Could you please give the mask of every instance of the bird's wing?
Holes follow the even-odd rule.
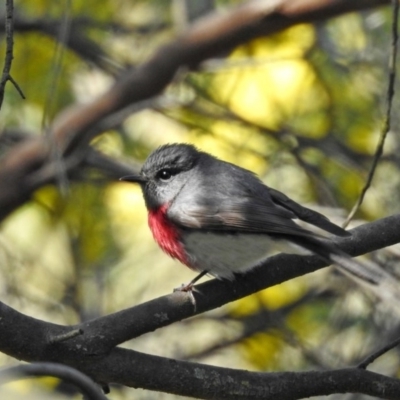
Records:
[[[312,233],[296,224],[292,219],[300,219],[330,233],[339,236],[351,236],[351,234],[333,223],[323,215],[313,210],[302,206],[278,191],[264,186],[265,191],[261,193],[247,193],[241,196],[224,197],[217,203],[208,197],[201,197],[193,204],[193,196],[186,201],[174,202],[168,211],[168,217],[177,224],[183,227],[195,229],[222,230],[226,231],[230,230],[247,232],[307,236]]]
[[[284,194],[272,188],[268,188],[270,194],[274,202],[280,205],[286,209],[290,210],[300,219],[304,221],[320,228],[324,230],[337,236],[343,236],[341,237],[351,236],[351,233],[347,231],[333,223],[326,217],[322,214],[308,208],[304,207],[292,200]]]
[[[304,236],[317,236],[296,224],[293,220],[300,219],[316,226],[330,233],[341,236],[348,236],[347,232],[334,224],[321,214],[302,206],[278,191],[270,188],[262,183],[255,175],[248,171],[231,164],[207,160],[209,164],[204,164],[205,172],[199,170],[195,180],[191,180],[192,185],[184,185],[179,193],[168,209],[167,214],[172,221],[183,227],[194,229],[200,229],[262,233]],[[212,193],[213,189],[217,193]]]
[[[201,229],[221,231],[237,231],[253,233],[280,234],[287,235],[308,236],[312,233],[297,225],[292,219],[297,217],[295,213],[271,202],[260,203],[253,200],[255,199],[242,199],[237,201],[230,199],[223,200],[218,204],[211,204],[206,199],[195,204],[189,204],[189,202],[182,202],[174,203],[168,210],[167,214],[169,219],[180,226],[193,229]]]

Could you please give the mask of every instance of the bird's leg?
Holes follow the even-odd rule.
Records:
[[[179,291],[187,292],[191,292],[193,289],[194,284],[199,280],[205,275],[209,272],[206,270],[205,270],[200,273],[193,279],[189,282],[185,284],[183,284],[179,287],[174,289],[174,292]]]

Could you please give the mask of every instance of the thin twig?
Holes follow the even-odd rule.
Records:
[[[394,89],[396,77],[397,46],[398,44],[398,26],[399,4],[399,0],[392,0],[393,13],[392,18],[392,35],[391,50],[389,58],[389,78],[386,96],[387,106],[379,141],[367,179],[365,184],[357,201],[343,224],[344,229],[348,225],[362,204],[366,194],[371,185],[378,163],[382,155],[385,141],[391,127],[391,115],[393,100],[395,89]]]
[[[26,98],[20,86],[19,85],[11,75],[9,75],[8,80],[13,84],[15,88],[18,92],[20,94],[21,98],[25,100]]]
[[[52,61],[53,69],[49,81],[48,90],[46,94],[46,98],[41,122],[42,130],[48,134],[51,134],[47,128],[47,120],[52,117],[52,113],[54,112],[57,104],[56,100],[57,96],[58,86],[63,66],[63,62],[65,54],[66,45],[69,39],[71,26],[71,0],[65,0],[64,9],[64,14],[61,20]]]
[[[397,338],[396,340],[386,345],[377,351],[366,358],[361,362],[357,365],[357,368],[366,369],[368,365],[375,361],[379,357],[395,347],[400,344],[400,338]]]
[[[69,340],[73,338],[81,335],[84,333],[82,329],[74,329],[65,333],[53,336],[49,338],[48,342],[51,344],[53,344],[63,342],[67,340]]]
[[[62,71],[64,57],[66,46],[65,46],[69,39],[71,24],[71,9],[72,7],[71,0],[65,0],[64,13],[59,32],[53,57],[53,72],[50,79],[49,90],[47,94],[42,117],[42,129],[50,140],[51,138],[51,132],[48,128],[47,120],[55,110],[58,85]],[[61,194],[65,196],[69,190],[69,185],[66,168],[62,156],[60,149],[54,144],[51,148],[51,159],[55,161],[56,173],[56,182]]]
[[[3,102],[6,83],[10,80],[11,75],[10,74],[13,57],[13,11],[14,7],[13,0],[6,0],[6,18],[5,22],[6,42],[6,51],[4,65],[2,75],[0,82],[0,109]]]
[[[0,384],[6,383],[20,379],[29,377],[50,376],[58,378],[71,383],[78,387],[82,393],[86,396],[85,398],[93,400],[107,400],[107,398],[98,387],[88,376],[77,370],[68,366],[56,363],[40,362],[41,363],[24,364],[11,367],[0,370]]]

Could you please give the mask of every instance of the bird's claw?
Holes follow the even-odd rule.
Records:
[[[178,287],[173,289],[173,292],[183,292],[188,294],[191,302],[192,303],[194,307],[194,311],[196,311],[196,301],[193,292],[196,291],[197,291],[194,286],[193,282],[188,282],[190,283],[182,284],[182,285]]]
[[[182,285],[178,287],[173,289],[173,292],[192,292],[194,290],[194,286],[192,282],[190,282],[185,284],[186,283],[180,284]]]

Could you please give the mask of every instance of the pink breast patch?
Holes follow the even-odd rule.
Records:
[[[148,218],[148,222],[154,238],[163,251],[172,257],[187,265],[187,257],[180,239],[180,233],[178,228],[172,223],[168,219],[166,214],[168,205],[165,205],[153,210],[149,210]]]

